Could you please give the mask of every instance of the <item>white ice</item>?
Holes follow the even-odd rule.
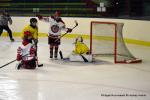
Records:
[[[33,70],[22,69],[18,70],[15,67],[17,62],[12,63],[7,66],[0,68],[0,100],[150,100],[150,47],[141,46],[135,45],[127,45],[132,54],[137,57],[142,59],[144,62],[137,64],[114,64],[112,60],[107,58],[104,59],[102,58],[93,63],[73,62],[64,61],[58,60],[49,60],[49,49],[46,38],[39,39],[38,50],[39,62],[45,65],[44,66]],[[4,38],[0,37],[0,66],[1,66],[15,59],[16,58],[17,48],[21,44],[21,40],[17,39],[14,43],[10,42],[8,38]],[[67,57],[73,48],[73,39],[62,39],[62,45],[60,48],[64,56]],[[105,96],[109,94],[111,96]]]

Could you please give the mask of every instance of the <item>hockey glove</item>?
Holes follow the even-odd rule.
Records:
[[[67,28],[67,33],[71,33],[72,31],[72,29],[71,28]]]
[[[23,58],[22,57],[20,54],[17,54],[17,59],[15,60],[19,61]]]

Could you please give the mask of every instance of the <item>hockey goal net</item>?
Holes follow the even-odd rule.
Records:
[[[138,59],[131,54],[124,42],[122,32],[124,24],[123,23],[107,22],[92,21],[91,23],[90,42],[90,49],[91,53],[95,56],[104,55],[110,56],[111,54],[114,58],[114,62],[117,63],[135,63],[143,61],[140,59]]]

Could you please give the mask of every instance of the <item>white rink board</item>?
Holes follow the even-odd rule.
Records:
[[[85,34],[83,35],[88,34],[89,36],[90,30],[90,22],[93,21],[103,21],[110,22],[108,21],[113,22],[119,22],[124,23],[123,34],[125,38],[133,39],[137,40],[150,41],[150,34],[149,36],[150,31],[149,27],[150,25],[150,21],[145,21],[133,20],[117,19],[112,19],[96,18],[84,18],[68,17],[64,17],[62,18],[66,24],[67,27],[73,27],[75,23],[74,24],[74,20],[77,20],[79,24],[79,26],[78,27],[74,29],[73,33],[78,34]],[[25,26],[30,23],[29,22],[30,17],[12,17],[13,21],[13,24],[9,27],[11,27],[13,32],[21,32],[24,27]],[[47,33],[48,32],[49,24],[44,22],[39,21],[38,25],[39,27],[39,32],[43,33]]]

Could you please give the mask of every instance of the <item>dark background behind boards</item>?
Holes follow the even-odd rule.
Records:
[[[7,10],[10,14],[12,16],[35,16],[37,13],[45,16],[49,16],[51,15],[57,10],[61,11],[63,17],[86,17],[105,18],[116,18],[135,19],[150,20],[150,0],[0,0],[0,11]],[[104,2],[106,8],[106,12],[97,12],[97,7],[98,7],[100,2]]]

